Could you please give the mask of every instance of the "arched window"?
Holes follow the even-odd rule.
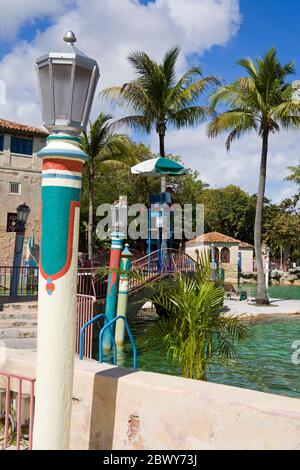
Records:
[[[222,247],[221,256],[221,262],[225,264],[229,264],[230,262],[230,249],[226,247],[224,247],[223,249]]]
[[[214,251],[215,261],[218,265],[219,262],[219,248],[215,247],[214,246]],[[210,249],[210,259],[212,262],[212,249]]]

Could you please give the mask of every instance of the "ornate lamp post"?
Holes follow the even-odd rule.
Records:
[[[18,293],[18,289],[20,276],[20,268],[22,264],[22,258],[24,238],[26,225],[30,212],[30,208],[24,203],[17,207],[17,220],[15,245],[14,254],[13,267],[10,288],[10,295],[15,297]]]
[[[111,240],[110,262],[109,267],[108,284],[105,308],[105,313],[109,321],[113,319],[117,313],[117,308],[119,277],[118,271],[120,268],[121,254],[123,246],[123,241],[126,237],[127,223],[127,197],[120,196],[119,201],[112,206],[112,231],[110,236]],[[112,342],[108,331],[104,332],[103,349],[107,352],[111,350]]]
[[[117,316],[122,316],[126,317],[127,313],[128,303],[129,283],[129,279],[128,275],[131,267],[131,260],[132,254],[129,249],[129,245],[127,243],[124,249],[121,254],[121,258],[120,267],[121,271],[119,282],[118,296],[117,307]],[[125,325],[123,321],[117,320],[115,328],[115,340],[117,347],[124,348],[125,332]]]
[[[36,63],[42,104],[43,122],[45,126],[51,133],[47,140],[47,146],[40,151],[38,155],[43,160],[42,183],[42,227],[39,287],[36,404],[33,443],[34,449],[68,449],[69,443],[75,346],[77,265],[81,184],[83,163],[89,158],[80,148],[80,134],[86,127],[99,75],[97,63],[78,50],[74,45],[76,38],[73,32],[68,32],[64,38],[67,50],[57,53],[50,53],[38,58]]]

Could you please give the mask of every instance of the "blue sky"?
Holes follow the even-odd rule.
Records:
[[[298,73],[300,73],[300,43],[299,32],[300,2],[293,0],[240,0],[240,9],[242,16],[242,23],[238,33],[230,42],[226,47],[214,47],[203,56],[202,62],[208,70],[214,73],[219,74],[229,81],[235,78],[239,73],[239,67],[235,63],[238,58],[245,56],[256,57],[265,53],[270,47],[275,46],[278,50],[279,55],[282,61],[286,62],[296,59]]]
[[[222,77],[229,82],[239,75],[239,67],[235,62],[240,57],[247,56],[256,57],[261,55],[272,46],[277,47],[282,61],[296,60],[298,73],[300,74],[300,39],[299,34],[300,2],[293,0],[240,0],[240,10],[242,17],[242,22],[237,35],[225,46],[215,46],[200,56],[199,60],[203,67],[205,73],[212,73]],[[0,59],[13,49],[16,43],[21,40],[31,41],[35,37],[37,30],[44,31],[55,22],[47,15],[28,20],[18,31],[18,35],[13,42],[3,38],[0,42]],[[142,4],[147,4],[155,2],[155,0],[138,0]],[[198,59],[191,54],[190,64]]]
[[[40,109],[33,67],[35,56],[59,44],[62,34],[72,25],[79,37],[81,49],[99,60],[101,71],[100,87],[117,84],[130,78],[130,69],[126,60],[129,51],[135,48],[142,48],[159,61],[166,49],[177,43],[182,47],[181,70],[194,63],[201,63],[204,74],[214,74],[229,81],[239,76],[240,70],[235,61],[242,56],[257,57],[273,46],[277,47],[282,62],[296,59],[296,68],[300,78],[300,43],[298,29],[300,14],[300,3],[293,0],[154,0],[139,0],[143,6],[139,5],[137,0],[51,0],[44,2],[37,0],[0,0],[4,8],[6,31],[0,30],[0,77],[7,85],[7,104],[0,106],[0,117],[40,125]],[[212,142],[205,137],[205,126],[181,131],[169,131],[167,135],[167,150],[182,155],[185,165],[199,171],[201,176],[215,188],[231,183],[238,184],[250,193],[256,192],[260,147],[258,138],[252,135],[235,144],[230,155],[225,152],[224,137]],[[296,190],[291,184],[282,181],[287,172],[285,167],[298,163],[300,156],[300,132],[296,134],[282,134],[271,139],[267,193],[274,201],[290,195]],[[156,135],[152,135],[146,139],[142,136],[134,136],[150,144],[156,153],[158,145]],[[102,106],[96,97],[92,116],[96,116]]]

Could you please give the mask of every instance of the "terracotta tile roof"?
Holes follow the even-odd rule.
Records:
[[[240,241],[233,238],[225,235],[218,232],[213,232],[205,234],[199,236],[187,243],[187,244],[200,243],[223,243],[234,244],[238,244],[241,242]]]
[[[19,134],[31,136],[46,137],[50,134],[45,130],[45,129],[32,127],[24,124],[20,124],[12,121],[5,120],[0,118],[0,132],[2,131],[12,134]]]
[[[254,246],[246,242],[241,242],[240,240],[239,248],[249,248],[254,249]]]

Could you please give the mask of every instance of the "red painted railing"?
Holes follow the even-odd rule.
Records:
[[[80,330],[84,324],[85,324],[94,317],[94,305],[97,299],[93,296],[83,295],[77,294],[77,314],[76,337],[76,354],[79,354],[79,350]],[[84,338],[84,347],[83,349],[85,358],[92,358],[93,334],[93,323],[87,327]]]
[[[9,448],[18,450],[26,448],[32,450],[33,423],[34,419],[34,400],[35,378],[12,374],[5,371],[0,371],[0,402],[1,416],[0,439],[0,448],[5,449]]]

